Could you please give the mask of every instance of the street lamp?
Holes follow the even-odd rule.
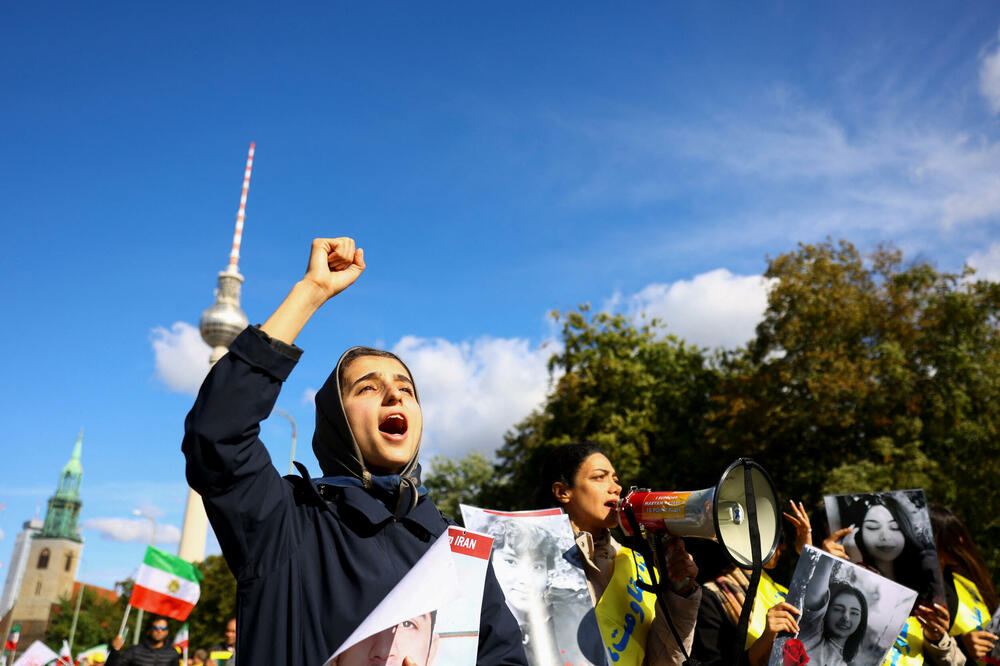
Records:
[[[155,518],[139,509],[135,509],[132,511],[133,515],[146,518],[151,521],[152,527],[152,533],[150,541],[150,545],[155,545],[156,529],[156,525]]]
[[[292,433],[291,448],[288,474],[295,474],[294,465],[297,431],[296,424],[292,416],[283,409],[275,407],[274,411],[288,419],[290,421],[292,428]]]
[[[152,516],[139,509],[135,509],[131,512],[136,516],[147,518],[151,522],[152,528],[152,532],[150,542],[151,547],[155,545],[156,529],[156,525],[155,518]],[[144,613],[142,609],[139,609],[137,614],[136,623],[136,629],[133,635],[133,645],[137,645],[140,638]]]

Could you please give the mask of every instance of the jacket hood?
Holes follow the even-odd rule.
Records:
[[[348,355],[359,347],[350,348],[340,357],[335,368],[315,397],[316,423],[313,438],[313,450],[325,477],[344,476],[359,479],[366,489],[373,488],[372,475],[366,465],[349,424],[343,405],[339,378],[342,364]],[[413,455],[398,473],[402,479],[413,479],[419,487],[419,467],[418,462],[420,443],[418,439]],[[412,379],[412,374],[406,364],[397,358]],[[419,405],[419,397],[414,384],[414,395]]]

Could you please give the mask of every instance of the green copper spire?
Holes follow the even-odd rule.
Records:
[[[43,538],[64,538],[81,542],[77,524],[82,503],[79,498],[79,493],[83,472],[81,461],[83,432],[81,428],[70,459],[63,468],[55,495],[50,498],[43,529],[36,537]]]

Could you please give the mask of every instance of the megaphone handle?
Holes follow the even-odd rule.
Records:
[[[666,573],[666,563],[664,555],[657,546],[655,536],[652,545],[643,539],[640,527],[631,506],[626,504],[624,508],[626,519],[633,531],[633,539],[631,544],[634,558],[637,549],[647,563],[653,563],[657,566],[647,566],[652,585],[646,586],[639,575],[637,584],[640,588],[653,592],[656,596],[656,601],[665,618],[678,647],[684,658],[683,664],[693,663],[673,622],[666,601],[666,595],[668,591],[667,579],[657,575],[657,568]],[[640,571],[636,561],[636,572]]]
[[[742,460],[744,468],[744,489],[751,545],[752,565],[752,573],[740,616],[737,631],[738,646],[742,647],[745,643],[751,614],[754,605],[763,567],[761,551],[760,536],[751,469],[752,461],[746,458]]]

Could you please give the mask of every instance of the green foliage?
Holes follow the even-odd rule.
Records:
[[[765,316],[747,350],[727,353],[714,411],[709,418],[709,441],[734,455],[751,454],[770,470],[785,496],[817,502],[822,493],[924,487],[931,500],[950,504],[965,519],[995,569],[1000,565],[1000,499],[990,490],[1000,470],[1000,357],[997,314],[1000,307],[1000,284],[971,280],[969,274],[942,274],[926,263],[904,265],[901,251],[882,246],[866,261],[849,242],[806,245],[770,261],[766,276],[774,281]]]
[[[115,602],[98,596],[93,589],[84,587],[72,650],[74,654],[82,650],[98,644],[110,642],[118,630],[125,611],[126,597],[122,596]],[[45,643],[58,652],[62,645],[62,640],[69,639],[77,596],[62,597],[54,606],[50,618],[50,623],[45,635]]]
[[[460,503],[475,504],[480,492],[493,479],[493,469],[488,458],[483,453],[471,452],[462,458],[456,461],[440,455],[433,457],[430,462],[431,471],[424,480],[424,484],[439,509],[461,524]]]
[[[584,305],[579,311],[552,315],[562,323],[562,350],[553,356],[548,365],[556,382],[542,409],[530,415],[505,436],[505,442],[497,454],[496,483],[479,493],[483,504],[530,509],[541,465],[551,448],[568,442],[590,440],[606,449],[627,488],[630,483],[663,488],[673,488],[701,482],[709,468],[721,470],[726,463],[710,460],[698,443],[703,439],[704,419],[718,377],[702,351],[666,334],[657,321],[638,327],[621,314],[593,313]]]

